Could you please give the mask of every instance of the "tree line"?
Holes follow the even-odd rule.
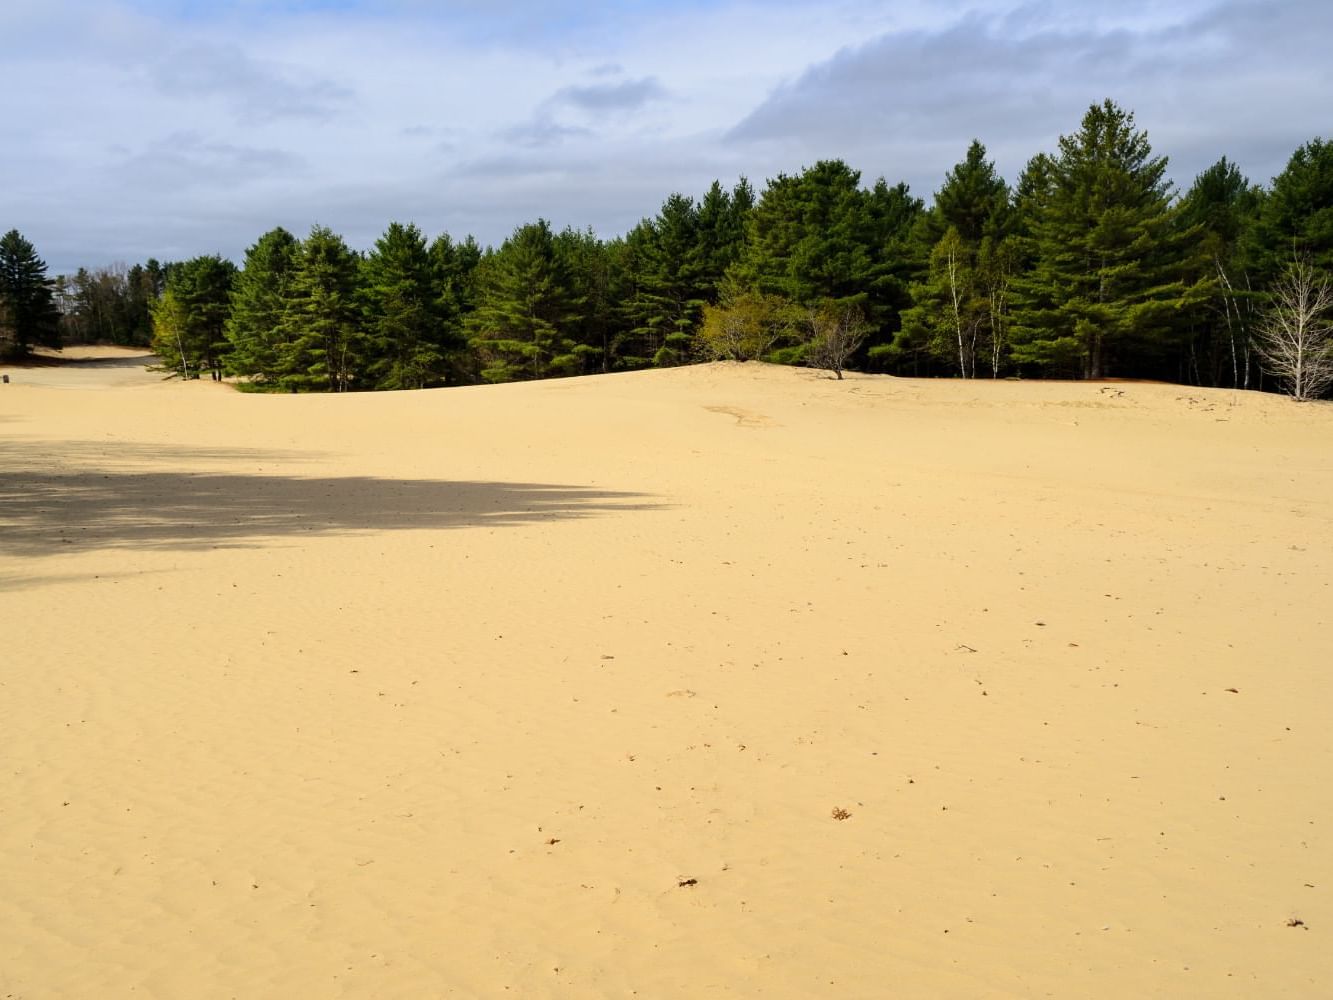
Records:
[[[151,345],[170,367],[187,377],[238,375],[249,388],[297,391],[395,389],[597,373],[728,357],[954,377],[1136,377],[1243,389],[1283,385],[1298,396],[1317,395],[1329,386],[1318,374],[1331,366],[1328,289],[1333,267],[1333,145],[1317,138],[1300,147],[1267,188],[1251,182],[1224,156],[1178,194],[1133,115],[1109,100],[1089,107],[1078,130],[1031,159],[1012,186],[999,176],[979,141],[947,172],[929,207],[903,184],[862,184],[860,173],[836,159],[771,179],[758,195],[744,178],[729,190],[716,181],[699,199],[676,193],[625,235],[604,241],[589,230],[554,231],[545,219],[521,225],[496,249],[442,235],[429,242],[417,226],[393,222],[367,253],[357,253],[328,228],[315,227],[303,240],[278,227],[257,239],[239,268],[219,255],[78,274],[58,284],[66,335]]]

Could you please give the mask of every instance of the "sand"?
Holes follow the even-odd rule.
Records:
[[[244,395],[218,383],[162,381],[129,352],[106,351],[77,366],[13,369],[0,391],[0,997],[1326,997],[1333,983],[1333,405],[1170,385],[920,381],[749,365],[717,365],[530,384],[337,397]]]

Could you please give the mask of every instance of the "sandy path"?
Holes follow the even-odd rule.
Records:
[[[550,383],[337,398],[239,395],[220,385],[147,381],[121,392],[55,382],[0,385],[0,759],[0,996],[26,997],[1326,996],[1333,979],[1333,742],[1327,724],[1333,693],[1333,407],[1173,386],[918,382],[750,366],[714,366]]]

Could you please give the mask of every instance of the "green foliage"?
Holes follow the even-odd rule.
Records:
[[[344,392],[358,386],[366,353],[366,339],[362,327],[362,317],[356,301],[359,258],[346,245],[342,238],[326,227],[316,226],[301,244],[278,332],[282,344],[279,352],[280,382],[287,389]]]
[[[757,291],[730,283],[724,286],[720,304],[704,306],[702,325],[698,335],[700,351],[709,360],[749,361],[766,358],[775,347],[793,336],[799,309],[784,297]]]
[[[1325,272],[1333,272],[1333,143],[1317,138],[1297,148],[1284,170],[1273,180],[1271,192],[1264,202],[1257,226],[1255,256],[1259,258],[1265,279],[1279,281],[1291,259],[1300,259]]]
[[[446,324],[442,321],[425,238],[415,226],[393,222],[361,263],[360,288],[365,338],[366,376],[374,389],[416,389],[443,382],[445,353],[454,346]]]
[[[286,342],[284,334],[283,319],[300,251],[299,241],[285,229],[278,227],[265,234],[247,251],[243,267],[234,281],[231,296],[231,312],[224,329],[231,348],[227,363],[231,371],[249,376],[263,383],[277,383],[283,373]]]
[[[1187,234],[1194,232],[1192,262],[1195,285],[1204,292],[1183,315],[1187,333],[1187,379],[1204,384],[1249,387],[1255,368],[1253,361],[1253,331],[1259,319],[1260,298],[1253,289],[1261,267],[1261,254],[1257,253],[1256,225],[1264,204],[1264,192],[1245,178],[1236,165],[1223,158],[1199,174],[1177,208],[1177,228]]]
[[[38,256],[33,245],[16,230],[11,230],[0,238],[0,359],[25,355],[36,345],[60,347],[60,316],[55,303],[53,283],[48,279],[46,265]]]
[[[835,363],[910,374],[1102,376],[1111,372],[1219,385],[1262,385],[1255,332],[1293,254],[1326,275],[1333,267],[1333,146],[1317,138],[1298,148],[1269,191],[1250,183],[1226,157],[1204,171],[1176,204],[1164,170],[1130,113],[1107,101],[1089,108],[1077,132],[1030,160],[1011,190],[976,139],[947,173],[928,210],[902,183],[861,186],[861,175],[840,160],[823,160],[795,175],[779,174],[757,195],[744,177],[730,191],[715,181],[698,199],[677,193],[622,237],[603,241],[590,229],[553,232],[545,220],[521,226],[495,251],[443,234],[429,244],[415,226],[393,223],[364,258],[319,226],[302,243],[278,228],[249,248],[241,273],[216,255],[173,264],[115,265],[49,281],[31,246],[13,231],[4,238],[10,293],[0,299],[0,351],[21,352],[45,337],[153,344],[181,374],[237,372],[252,391],[404,388],[608,372],[711,358],[762,358],[783,363],[824,363],[835,340]],[[15,298],[14,260],[28,268],[24,286],[49,304],[34,311]],[[836,319],[859,314],[855,330]]]
[[[902,329],[894,345],[900,356],[924,355],[949,365],[963,378],[975,377],[984,357],[993,378],[997,377],[1007,355],[1008,294],[1015,266],[1015,249],[1009,239],[1012,217],[1008,187],[985,158],[985,147],[973,141],[964,160],[949,172],[931,210],[924,215],[917,234],[926,237],[941,232],[931,249],[924,276],[910,287],[913,306],[902,313]]]
[[[463,326],[464,317],[475,309],[477,269],[482,257],[481,248],[470,235],[457,244],[447,233],[436,238],[428,249],[435,314],[440,325],[438,340],[444,357],[446,382],[452,384],[471,381],[475,371]]]
[[[179,369],[183,376],[198,377],[207,370],[214,379],[222,378],[224,358],[231,348],[224,331],[230,314],[230,291],[236,272],[235,265],[216,254],[194,258],[167,268],[164,294],[171,293],[171,313],[165,340],[157,310],[153,312],[153,348],[162,357],[172,359],[171,364]]]
[[[480,357],[481,377],[490,382],[578,374],[583,357],[569,331],[580,306],[563,260],[556,252],[555,238],[546,219],[519,227],[499,250],[484,256],[477,269],[477,309],[465,320],[470,344]]]
[[[185,379],[199,376],[198,360],[186,346],[190,323],[189,311],[180,297],[173,289],[169,288],[152,304],[151,317],[153,332],[151,348],[156,355],[163,360],[164,369],[175,373]]]
[[[1077,134],[1060,138],[1058,156],[1034,161],[1020,189],[1032,266],[1015,284],[1016,311],[1012,331],[1014,361],[1051,373],[1100,378],[1119,362],[1158,355],[1170,347],[1177,312],[1193,291],[1185,282],[1188,233],[1175,228],[1164,157],[1153,157],[1146,134],[1135,130],[1133,115],[1108,102],[1090,107]]]

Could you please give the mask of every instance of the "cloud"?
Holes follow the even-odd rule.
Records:
[[[500,134],[506,143],[529,149],[540,149],[562,144],[567,141],[581,139],[592,136],[592,130],[584,127],[564,125],[551,119],[538,116],[527,122],[512,126],[502,130]],[[491,169],[501,166],[503,162],[497,163],[493,160]]]
[[[119,149],[123,158],[113,169],[127,185],[146,186],[175,198],[190,190],[213,189],[223,186],[234,190],[255,179],[268,180],[276,176],[288,176],[303,171],[307,163],[301,156],[282,149],[249,146],[209,139],[194,131],[177,131],[150,143],[137,153]]]
[[[726,140],[747,149],[783,149],[809,157],[836,156],[872,161],[892,178],[906,174],[919,192],[932,189],[974,136],[985,141],[1012,179],[1030,155],[1054,148],[1056,136],[1074,132],[1086,107],[1107,97],[1136,112],[1138,125],[1149,130],[1156,152],[1170,154],[1180,184],[1224,153],[1266,178],[1276,172],[1302,136],[1295,122],[1317,123],[1329,79],[1315,41],[1333,33],[1333,7],[1297,2],[1279,14],[1268,4],[1237,2],[1104,25],[1093,18],[1061,17],[1045,4],[988,15],[970,14],[947,26],[882,34],[863,45],[845,48],[783,84],[727,132]],[[919,165],[933,158],[933,170],[924,176]]]
[[[563,87],[553,95],[549,103],[556,105],[567,105],[584,111],[601,114],[634,111],[652,101],[664,99],[668,94],[654,76],[611,83]]]
[[[350,88],[326,79],[301,79],[300,75],[260,61],[250,56],[237,44],[192,43],[175,48],[167,55],[155,60],[146,67],[149,78],[162,95],[172,98],[216,99],[225,103],[242,119],[253,122],[289,118],[328,119],[355,96]]]

